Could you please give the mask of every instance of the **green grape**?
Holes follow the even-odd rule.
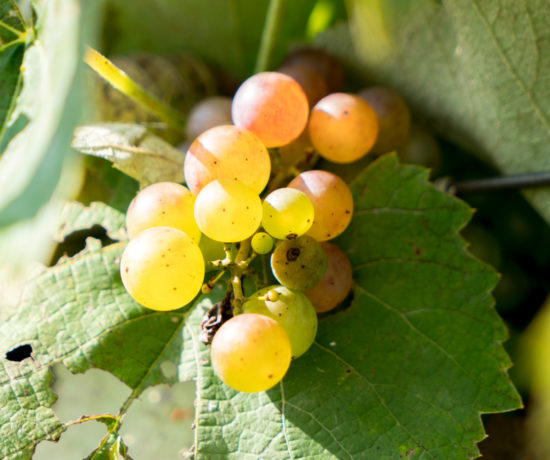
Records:
[[[319,241],[325,241],[334,238],[343,232],[347,227],[351,220],[353,212],[353,198],[350,190],[346,183],[339,177],[329,172],[321,170],[310,170],[302,173],[295,178],[289,183],[288,187],[295,188],[305,193],[310,199],[314,207],[315,216],[313,224],[307,234]]]
[[[309,136],[313,145],[320,155],[330,161],[337,163],[351,163],[361,158],[368,153],[375,143],[378,132],[378,120],[375,112],[362,98],[356,95],[345,93],[332,93],[320,100],[312,109],[308,127]]]
[[[213,240],[206,235],[202,235],[199,243],[199,247],[203,255],[205,261],[211,261],[223,259],[225,258],[225,254],[224,245],[222,242]]]
[[[279,239],[290,239],[295,238],[304,234],[309,230],[313,223],[314,217],[314,207],[307,195],[299,190],[292,188],[281,188],[273,191],[263,200],[263,206],[262,227],[273,237]]]
[[[259,137],[266,147],[278,147],[289,143],[298,137],[304,129],[308,120],[309,108],[307,98],[303,90],[297,82],[287,75],[277,72],[263,72],[254,75],[245,80],[235,94],[232,105],[232,117],[235,125],[253,132]]]
[[[200,231],[194,219],[194,206],[195,198],[189,190],[180,184],[169,182],[159,182],[151,185],[141,190],[131,202],[126,215],[126,225],[130,239],[146,228],[164,226],[176,228],[188,234],[195,242],[199,242],[201,235]]]
[[[295,50],[288,55],[284,60],[282,66],[297,66],[310,68],[322,76],[326,84],[329,93],[339,92],[342,89],[344,81],[344,72],[342,67],[338,60],[324,51],[319,49],[308,47],[303,47]]]
[[[281,325],[273,319],[266,316],[252,313],[245,313],[234,317],[225,322],[215,334],[211,346],[211,361],[214,372],[225,384],[238,391],[245,392],[256,392],[268,390],[278,383],[285,375],[289,367],[291,359],[291,347],[289,339]]]
[[[311,289],[306,291],[305,294],[311,301],[317,313],[325,312],[334,308],[344,300],[351,289],[353,282],[353,277],[352,268],[348,258],[343,251],[333,244],[326,242],[320,243],[327,254],[327,268],[323,277],[319,283]]]
[[[202,133],[211,128],[216,126],[232,124],[231,113],[231,109],[232,99],[224,96],[211,96],[194,105],[188,115],[186,127],[186,134],[189,139],[194,139]]]
[[[255,313],[265,315],[277,321],[283,328],[288,336],[291,346],[293,358],[297,358],[306,352],[312,344],[316,336],[318,323],[316,311],[308,298],[300,291],[287,288],[289,287],[275,285],[261,289],[252,295],[242,306],[244,313]],[[272,300],[267,300],[274,297],[276,297]],[[278,295],[273,295],[274,291]]]
[[[259,193],[263,190],[269,179],[271,168],[271,164],[269,154],[266,148],[258,138],[252,132],[230,125],[223,125],[214,127],[200,134],[192,143],[187,152],[184,162],[184,175],[186,183],[192,193],[196,195],[203,187],[214,180],[236,179]]]
[[[251,246],[254,251],[258,254],[265,254],[270,253],[272,249],[274,244],[273,239],[270,235],[264,232],[257,232],[253,237],[251,241]]]
[[[379,130],[377,139],[372,149],[372,153],[381,154],[395,150],[405,142],[409,136],[411,123],[411,117],[409,109],[406,103],[396,92],[385,87],[375,86],[364,89],[357,94],[366,101],[376,113],[379,123]]]
[[[278,282],[289,288],[305,291],[315,286],[322,278],[325,272],[327,265],[327,257],[319,242],[305,234],[304,236],[291,240],[285,240],[279,243],[271,256],[271,266],[272,272]]]
[[[249,187],[236,180],[215,180],[204,187],[199,193],[196,198],[194,211],[195,219],[201,231],[210,238],[216,241],[229,242],[239,242],[253,235],[260,225],[262,214],[262,207],[261,200],[256,192]]]
[[[177,309],[189,303],[200,291],[204,276],[204,261],[198,245],[185,233],[172,227],[151,227],[140,232],[129,242],[122,255],[120,267],[121,277],[126,290],[137,302],[150,309],[163,311]]]

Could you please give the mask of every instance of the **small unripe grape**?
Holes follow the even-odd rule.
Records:
[[[378,122],[375,112],[363,99],[356,95],[344,93],[332,93],[320,100],[312,109],[308,127],[309,136],[313,145],[320,155],[330,161],[338,163],[348,163],[358,160],[369,152],[376,140],[378,132]]]
[[[353,281],[352,267],[345,253],[335,245],[328,242],[320,243],[327,254],[327,268],[323,277],[319,283],[311,289],[306,291],[305,294],[310,300],[318,313],[326,312],[334,308],[344,300],[351,289]]]
[[[253,294],[242,306],[244,313],[256,313],[265,315],[275,320],[283,327],[289,338],[291,346],[293,358],[297,358],[306,352],[312,344],[316,336],[318,323],[316,311],[308,298],[302,292],[283,286],[271,286],[262,289]],[[266,299],[268,294],[272,294],[270,299]],[[273,292],[279,294],[274,298]]]
[[[307,195],[299,190],[292,188],[281,188],[273,191],[264,199],[263,204],[262,227],[272,236],[278,239],[295,238],[304,234],[309,230],[313,223],[314,217],[314,207]]]
[[[346,183],[339,177],[327,171],[319,170],[310,170],[301,173],[289,183],[288,187],[295,188],[305,193],[310,199],[314,207],[314,211],[315,215],[313,224],[307,234],[319,241],[325,241],[334,238],[343,232],[347,227],[351,220],[353,212],[353,198],[350,190]]]
[[[389,88],[378,86],[363,89],[357,94],[366,101],[375,112],[377,116],[379,124],[379,130],[377,139],[372,149],[372,153],[381,154],[395,150],[402,145],[407,139],[410,132],[411,118],[409,108],[401,96]]]
[[[273,248],[274,242],[272,237],[268,234],[264,232],[257,232],[253,237],[251,241],[251,246],[254,252],[258,254],[268,254]]]
[[[194,212],[195,219],[201,231],[213,240],[224,242],[239,242],[253,235],[260,225],[262,214],[262,204],[258,194],[249,187],[236,180],[215,180],[204,187],[196,197]]]
[[[186,183],[192,193],[196,194],[205,186],[214,180],[229,180],[235,179],[259,193],[263,190],[269,179],[271,168],[271,163],[268,151],[256,135],[251,132],[232,125],[224,125],[214,127],[200,134],[193,142],[187,152],[184,162],[184,174]]]
[[[202,100],[194,106],[188,114],[186,127],[185,131],[188,138],[194,139],[206,130],[216,126],[232,124],[231,111],[232,98],[221,96],[212,96]]]
[[[289,143],[298,137],[305,127],[308,119],[309,107],[305,93],[298,83],[287,75],[277,72],[262,72],[249,77],[239,88],[234,97],[232,107],[232,116],[234,124],[238,127],[252,131],[268,147],[278,147]]]
[[[144,229],[152,227],[165,226],[176,228],[188,234],[195,242],[199,242],[201,234],[193,215],[195,198],[189,190],[180,184],[169,182],[159,182],[151,185],[141,190],[131,202],[126,215],[126,225],[130,239]]]
[[[268,316],[252,313],[245,313],[234,317],[225,322],[215,334],[211,346],[211,361],[214,372],[225,384],[238,391],[245,392],[256,392],[268,390],[278,383],[285,375],[289,367],[291,359],[291,346],[288,336],[280,324]]]
[[[279,243],[271,256],[271,264],[272,272],[276,279],[283,285],[291,289],[304,290],[312,289],[322,278],[325,272],[327,265],[327,257],[319,242],[309,236],[305,235],[293,240],[285,240]]]
[[[139,233],[129,242],[122,255],[120,267],[121,277],[126,290],[137,302],[150,309],[163,311],[176,309],[182,307],[191,301],[200,291],[204,276],[204,259],[198,246],[185,232],[169,227],[153,227],[144,230]]]

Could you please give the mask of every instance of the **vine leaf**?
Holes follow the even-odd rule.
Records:
[[[352,224],[339,241],[354,265],[354,298],[348,309],[321,318],[317,340],[306,354],[292,363],[290,371],[281,384],[266,392],[254,394],[237,393],[217,380],[209,362],[209,349],[198,340],[203,313],[224,295],[220,287],[187,307],[173,312],[150,312],[134,302],[122,287],[118,265],[124,241],[104,246],[90,243],[85,251],[37,274],[27,285],[16,314],[0,325],[0,351],[4,353],[22,344],[31,344],[34,358],[16,362],[3,359],[0,371],[0,400],[5,408],[0,414],[0,457],[10,459],[29,458],[36,443],[46,439],[56,439],[66,428],[50,409],[55,397],[49,388],[49,366],[60,361],[72,372],[82,372],[93,366],[110,372],[130,387],[131,395],[121,405],[109,433],[90,458],[102,458],[103,453],[118,450],[120,422],[133,401],[150,385],[195,379],[197,384],[194,456],[205,459],[248,458],[298,458],[302,457],[343,458],[468,458],[478,455],[476,445],[484,436],[480,413],[513,410],[522,404],[505,371],[511,364],[501,344],[507,333],[494,308],[490,292],[498,278],[492,269],[469,255],[458,233],[472,213],[462,202],[439,191],[427,182],[427,170],[401,165],[390,155],[373,162],[352,184],[356,207]],[[112,236],[120,229],[123,214],[104,205],[87,207],[73,205],[64,215],[75,223],[62,225],[60,236],[100,219]],[[162,363],[168,361],[178,366],[177,374],[164,375]]]
[[[183,171],[184,153],[159,137],[149,132],[146,127],[134,124],[116,123],[105,123],[103,124],[89,125],[78,127],[75,131],[75,135],[72,146],[82,153],[104,158],[112,162],[115,167],[138,181],[143,186],[162,181],[184,182]]]
[[[127,401],[121,403],[120,414],[114,414],[117,423],[111,423],[109,435],[102,442],[94,458],[102,458],[100,452],[121,450],[118,432],[120,418],[146,387],[160,383],[175,383],[178,379],[178,375],[164,375],[162,365],[167,361],[179,366],[182,347],[181,328],[188,314],[185,310],[170,312],[156,312],[143,308],[132,300],[122,285],[119,272],[119,259],[124,246],[124,242],[117,242],[105,247],[90,242],[87,248],[72,258],[64,258],[54,267],[44,268],[28,282],[16,313],[0,325],[0,349],[2,359],[6,353],[23,344],[32,345],[33,358],[19,362],[3,359],[0,367],[0,403],[3,409],[0,414],[0,457],[8,460],[30,457],[38,441],[57,439],[66,427],[57,418],[50,408],[56,398],[49,387],[51,379],[49,367],[56,363],[63,363],[71,372],[83,372],[91,367],[107,370],[129,386],[132,391]],[[59,238],[92,222],[104,225],[112,236],[119,234],[124,215],[112,208],[98,204],[87,207],[68,203],[63,214],[73,222],[60,225]],[[206,298],[201,302],[211,306],[211,301]]]
[[[510,362],[502,346],[506,331],[494,308],[490,292],[498,278],[492,269],[468,254],[458,232],[470,217],[471,211],[464,203],[437,190],[427,182],[427,171],[419,168],[399,166],[394,156],[387,156],[373,163],[353,184],[356,210],[350,227],[338,241],[352,260],[355,281],[354,300],[347,310],[321,318],[316,342],[306,354],[292,363],[289,372],[280,385],[264,393],[254,394],[237,393],[219,382],[209,365],[208,350],[198,342],[199,311],[193,314],[184,326],[186,363],[194,362],[197,384],[195,454],[198,459],[253,458],[328,458],[425,459],[473,458],[479,454],[475,444],[485,438],[479,413],[513,410],[521,406],[520,399],[506,373]]]
[[[550,42],[547,31],[550,20],[550,4],[549,0],[515,1],[445,0],[441,1],[423,0],[413,2],[368,0],[353,1],[349,3],[350,27],[338,26],[319,38],[319,43],[353,67],[360,75],[393,87],[412,105],[416,117],[422,118],[442,136],[481,156],[506,175],[550,170],[550,87],[546,73],[550,65]],[[550,222],[550,188],[539,188],[527,191],[525,195],[546,220]]]

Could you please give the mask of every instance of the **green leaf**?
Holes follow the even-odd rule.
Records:
[[[110,0],[108,4],[105,32],[108,37],[108,49],[104,50],[109,55],[146,51],[161,54],[178,53],[184,51],[189,52],[239,77],[245,77],[252,73],[262,33],[268,2],[251,0],[211,0],[207,2],[183,2],[179,0],[165,0],[156,2],[152,8],[150,0],[136,0],[130,3],[122,0]],[[315,4],[314,0],[286,2],[285,19],[278,38],[278,49],[275,58],[275,64],[282,58],[288,46],[293,42],[305,39],[306,27],[309,13]]]
[[[23,117],[29,120],[26,126],[11,140],[0,160],[0,186],[3,191],[0,201],[0,226],[7,226],[21,220],[33,217],[52,195],[59,181],[63,164],[70,153],[69,147],[73,129],[79,117],[83,104],[82,81],[79,77],[84,40],[88,39],[96,22],[99,2],[85,2],[81,5],[78,0],[54,0],[50,1],[36,1],[34,5],[37,21],[33,43],[25,51],[23,62],[23,86],[12,115],[14,120]]]
[[[4,143],[3,139],[6,135],[8,127],[8,122],[14,107],[15,101],[18,95],[21,81],[21,66],[27,41],[32,33],[32,27],[27,28],[25,21],[17,5],[11,0],[0,0],[0,73],[2,76],[2,84],[0,87],[0,153],[4,150],[2,147]]]
[[[501,344],[507,332],[494,309],[490,291],[498,278],[491,268],[468,255],[458,232],[472,214],[465,204],[438,191],[427,182],[427,172],[419,168],[399,166],[393,155],[377,160],[353,184],[356,208],[352,224],[339,242],[352,260],[355,281],[354,300],[348,310],[321,318],[316,342],[306,354],[292,363],[289,372],[281,384],[266,393],[252,394],[238,393],[219,383],[209,364],[208,349],[197,341],[200,313],[196,311],[185,325],[187,373],[197,375],[197,401],[195,453],[198,459],[255,458],[370,458],[383,459],[410,458],[463,459],[478,456],[476,444],[485,437],[479,414],[520,408],[520,400],[506,374],[510,362]]]
[[[91,367],[107,370],[131,387],[131,396],[122,403],[115,423],[94,454],[96,459],[116,446],[121,420],[134,400],[150,385],[195,379],[197,386],[194,455],[204,459],[249,458],[362,458],[393,459],[401,455],[411,458],[469,458],[477,455],[476,443],[484,437],[480,413],[512,410],[522,404],[505,372],[511,364],[501,344],[507,333],[494,308],[490,291],[498,278],[491,268],[468,255],[458,233],[472,213],[466,205],[429,185],[426,170],[398,165],[394,156],[387,156],[373,163],[353,184],[356,208],[352,224],[339,242],[353,261],[355,282],[354,299],[349,309],[321,318],[318,337],[310,351],[294,362],[282,383],[270,391],[256,394],[237,393],[224,385],[214,375],[209,362],[209,349],[198,341],[202,314],[224,295],[220,287],[182,310],[161,313],[147,310],[135,303],[123,289],[118,267],[123,242],[104,247],[90,240],[86,250],[43,271],[28,283],[16,315],[0,325],[0,352],[27,343],[33,345],[35,362],[28,359],[20,363],[5,361],[0,373],[0,400],[7,409],[0,414],[0,455],[6,458],[26,458],[38,441],[58,436],[64,428],[50,408],[55,397],[49,389],[49,365],[60,362],[73,372],[82,372]],[[60,236],[96,221],[116,235],[124,215],[99,204],[86,209],[73,204],[64,215],[74,223],[64,223]],[[167,361],[179,366],[176,375],[163,373],[163,363]]]
[[[56,363],[62,363],[73,372],[82,372],[91,367],[108,370],[133,390],[127,401],[121,403],[120,415],[124,415],[132,402],[147,386],[177,381],[177,375],[165,375],[162,364],[166,361],[179,365],[182,346],[181,328],[189,311],[156,312],[143,308],[132,300],[123,287],[119,272],[119,260],[124,244],[119,242],[103,248],[99,243],[89,238],[87,248],[72,259],[62,259],[59,264],[51,268],[45,268],[27,283],[16,313],[0,325],[0,352],[5,353],[22,344],[31,344],[34,358],[16,362],[5,360],[0,372],[0,402],[3,409],[0,413],[0,457],[8,459],[30,458],[36,444],[42,440],[57,439],[65,428],[50,409],[56,397],[49,388],[51,377],[48,367]],[[62,225],[58,238],[93,222],[104,225],[112,236],[120,235],[124,214],[99,204],[86,208],[74,204],[66,206],[63,215],[73,220]],[[102,458],[100,452],[116,452],[120,422],[117,414],[117,424],[99,447],[95,458]]]
[[[105,123],[103,124],[81,126],[76,129],[72,146],[80,152],[106,159],[112,162],[114,166],[131,177],[139,181],[142,187],[162,181],[184,182],[183,169],[184,152],[177,149],[159,137],[149,132],[146,127],[136,124],[114,123]]]
[[[443,136],[487,159],[505,175],[550,170],[550,87],[546,73],[550,65],[550,43],[547,32],[550,21],[550,3],[546,0],[519,2],[513,0],[497,1],[464,0],[452,1],[350,0],[349,5],[352,37],[347,27],[341,26],[320,37],[319,42],[359,71],[363,79],[367,74],[374,80],[394,87],[413,107],[415,116],[423,118]],[[527,197],[543,216],[550,222],[550,190],[546,188],[526,192]],[[353,51],[352,38],[356,46],[357,54]],[[364,65],[358,66],[358,56]]]

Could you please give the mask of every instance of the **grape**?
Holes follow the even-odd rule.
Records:
[[[291,188],[281,188],[273,191],[264,199],[263,206],[262,227],[273,237],[279,239],[290,239],[295,238],[304,234],[308,231],[313,223],[314,217],[314,207],[307,195],[299,190]]]
[[[405,142],[408,137],[410,132],[411,118],[409,109],[406,103],[396,92],[384,87],[376,86],[363,89],[357,94],[366,101],[376,113],[379,124],[379,130],[377,139],[372,149],[373,153],[381,154],[395,150]]]
[[[338,60],[324,51],[319,49],[304,47],[294,51],[287,56],[283,62],[282,66],[286,66],[293,65],[310,68],[322,76],[326,83],[329,93],[339,92],[342,89],[344,80],[344,74],[343,69]]]
[[[251,246],[254,251],[258,254],[266,254],[271,252],[274,243],[272,237],[268,234],[264,232],[257,232],[253,237],[251,241]]]
[[[126,290],[137,302],[150,309],[163,311],[177,309],[187,304],[197,295],[201,288],[204,276],[204,261],[198,245],[185,233],[177,229],[169,227],[151,227],[140,232],[129,242],[122,255],[120,267],[121,277]]]
[[[306,163],[314,155],[315,151],[311,143],[307,129],[306,128],[299,137],[287,145],[279,147],[278,151],[281,163],[284,167],[298,166],[302,163]]]
[[[349,163],[357,160],[366,155],[375,143],[378,132],[378,121],[374,110],[360,97],[352,94],[342,93],[332,93],[320,100],[312,109],[308,127],[309,136],[313,145],[320,155],[333,162],[340,163]]]
[[[213,240],[205,235],[202,235],[199,243],[199,247],[203,255],[205,261],[211,261],[223,259],[225,258],[225,253],[224,246],[223,242]]]
[[[426,128],[413,124],[411,129],[410,136],[403,145],[399,147],[397,151],[400,161],[407,163],[421,165],[431,169],[432,175],[437,173],[441,166],[441,151],[436,139]]]
[[[309,299],[301,291],[289,289],[288,287],[276,285],[264,288],[253,294],[242,306],[244,313],[255,313],[265,315],[277,321],[283,328],[287,334],[290,341],[292,352],[292,357],[297,358],[303,354],[309,349],[315,338],[317,330],[317,315],[315,310]],[[277,299],[271,300],[266,300],[266,294],[270,294]],[[273,292],[278,294],[273,296]]]
[[[204,187],[199,193],[196,198],[194,211],[195,219],[201,231],[213,240],[225,242],[239,242],[253,235],[260,225],[262,214],[262,206],[261,201],[257,193],[249,187],[236,180],[215,180]]]
[[[305,127],[308,119],[309,108],[306,96],[303,90],[297,82],[287,75],[276,72],[263,72],[249,77],[238,89],[233,99],[232,110],[233,121],[235,125],[253,132],[259,137],[266,147],[278,147],[289,143],[298,137]]]
[[[278,282],[289,288],[300,290],[308,290],[315,286],[322,278],[325,272],[327,265],[327,257],[319,242],[308,236],[305,235],[293,240],[285,240],[278,244],[271,256],[271,264],[272,272]]]
[[[201,101],[192,108],[188,115],[186,127],[186,134],[188,138],[193,139],[205,131],[215,126],[232,124],[231,113],[231,108],[232,98],[221,96],[211,96]]]
[[[193,194],[197,194],[203,187],[214,180],[231,179],[236,179],[254,190],[259,194],[268,182],[271,168],[269,153],[260,140],[252,132],[230,125],[224,125],[212,128],[206,131],[193,141],[186,155],[184,162],[184,174],[187,185]]]
[[[292,77],[303,89],[308,101],[309,106],[313,107],[317,101],[328,94],[327,84],[321,75],[311,68],[297,64],[289,65],[282,66],[278,71]]]
[[[126,225],[130,239],[144,229],[152,227],[165,226],[176,228],[185,232],[198,244],[201,234],[193,215],[195,198],[189,190],[180,184],[169,182],[159,182],[142,189],[131,202],[126,215]]]
[[[306,291],[305,294],[310,300],[318,313],[329,311],[334,308],[343,301],[351,289],[353,281],[352,276],[352,267],[345,253],[333,244],[326,242],[321,243],[321,244],[326,253],[328,262],[325,274],[319,283],[311,289]]]
[[[264,315],[245,313],[234,317],[225,322],[215,334],[211,346],[211,361],[214,372],[223,382],[237,391],[246,392],[254,392],[265,391],[277,384],[284,376],[289,368],[291,357],[291,347],[289,339],[281,325],[271,318]]]
[[[336,175],[326,171],[320,170],[312,170],[303,172],[289,183],[288,187],[295,188],[305,193],[310,199],[314,207],[315,216],[313,224],[307,234],[319,241],[323,241],[331,239],[342,233],[350,223],[353,212],[353,198],[350,190],[346,183]]]

